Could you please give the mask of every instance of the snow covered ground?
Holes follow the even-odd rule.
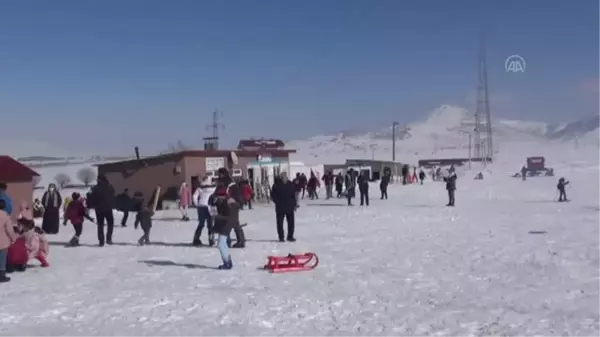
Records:
[[[33,267],[23,274],[12,274],[13,282],[1,285],[0,335],[438,335],[599,335],[599,230],[598,165],[579,163],[577,168],[557,168],[557,176],[564,175],[572,181],[568,191],[571,203],[555,203],[555,178],[532,178],[525,182],[507,177],[506,173],[489,175],[482,181],[472,181],[473,172],[466,173],[458,180],[457,208],[445,208],[446,197],[443,184],[429,181],[423,186],[391,186],[389,201],[379,201],[377,185],[371,188],[373,199],[370,207],[345,207],[343,201],[304,201],[297,214],[297,243],[275,243],[274,211],[267,205],[257,205],[253,211],[244,211],[248,244],[245,250],[232,250],[234,269],[230,271],[212,270],[221,262],[216,248],[193,248],[188,246],[195,227],[195,222],[179,223],[177,213],[169,211],[156,215],[151,246],[138,247],[135,243],[141,232],[129,227],[115,229],[114,246],[97,248],[94,224],[85,225],[81,248],[62,248],[72,234],[71,227],[61,227],[61,234],[51,237],[50,269]],[[310,252],[317,252],[322,262],[314,271],[274,275],[258,269],[265,263],[267,255]]]

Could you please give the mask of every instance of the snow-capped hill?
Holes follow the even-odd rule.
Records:
[[[422,126],[428,126],[432,127],[436,126],[442,128],[450,129],[460,127],[466,123],[472,122],[472,117],[466,109],[461,108],[448,105],[443,105],[430,113],[428,117],[424,123],[420,124]]]
[[[545,136],[550,139],[563,139],[568,140],[576,138],[581,137],[590,132],[598,133],[596,132],[600,126],[600,115],[595,115],[579,120],[571,122],[556,125],[552,125],[548,127],[548,131]]]
[[[473,134],[475,124],[473,116],[465,109],[449,105],[443,105],[430,113],[421,121],[396,127],[396,158],[412,162],[425,157],[439,157],[468,156],[469,134]],[[496,151],[530,148],[532,155],[547,146],[556,145],[571,149],[582,146],[600,146],[598,134],[598,116],[564,124],[559,127],[540,122],[515,120],[493,120],[494,147]],[[345,133],[329,136],[323,135],[303,141],[295,141],[288,143],[288,147],[297,150],[295,160],[324,163],[340,163],[349,158],[356,158],[391,160],[393,127],[389,126],[377,131],[360,133],[360,132]],[[577,144],[567,141],[577,138]],[[471,138],[472,146],[475,139]]]

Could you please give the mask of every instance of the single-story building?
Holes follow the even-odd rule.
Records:
[[[176,200],[181,182],[187,182],[194,189],[204,177],[216,177],[218,168],[225,167],[229,169],[233,177],[246,178],[255,186],[262,183],[272,184],[275,176],[284,171],[290,172],[289,155],[296,150],[198,150],[184,151],[156,156],[110,163],[98,164],[98,175],[104,175],[114,188],[117,194],[122,192],[126,187],[131,193],[139,192],[148,200],[157,186],[161,186],[161,195],[160,200]],[[234,165],[234,158],[238,160]]]
[[[40,175],[27,166],[21,163],[12,157],[3,155],[4,156],[0,156],[0,182],[3,182],[7,184],[7,194],[11,197],[13,204],[13,211],[11,215],[12,219],[16,220],[19,214],[19,207],[22,202],[25,202],[31,206],[33,202],[33,197],[35,184],[35,180],[39,179]]]
[[[400,176],[403,164],[398,162],[386,161],[367,159],[347,159],[345,164],[348,169],[352,168],[357,171],[361,172],[364,171],[368,171],[371,179],[374,180],[379,180],[383,174],[385,167],[390,168],[392,176]]]

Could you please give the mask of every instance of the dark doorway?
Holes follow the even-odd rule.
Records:
[[[247,177],[250,184],[253,190],[255,189],[254,184],[254,169],[252,168],[248,168],[247,171]]]
[[[200,181],[198,176],[192,176],[191,179],[191,188],[192,194],[200,185]]]

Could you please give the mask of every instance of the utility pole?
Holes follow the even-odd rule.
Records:
[[[224,124],[220,122],[220,117],[222,117],[223,113],[221,110],[215,109],[212,114],[212,124],[207,125],[207,129],[212,130],[212,137],[209,139],[205,138],[205,141],[210,140],[212,150],[216,150],[219,149],[219,131],[225,128]]]
[[[396,160],[396,138],[396,127],[400,124],[396,122],[393,122],[392,127],[392,162],[395,162]]]
[[[470,132],[468,135],[469,140],[468,143],[468,153],[469,165],[469,169],[471,169],[472,156],[471,152],[472,144],[472,135]]]

